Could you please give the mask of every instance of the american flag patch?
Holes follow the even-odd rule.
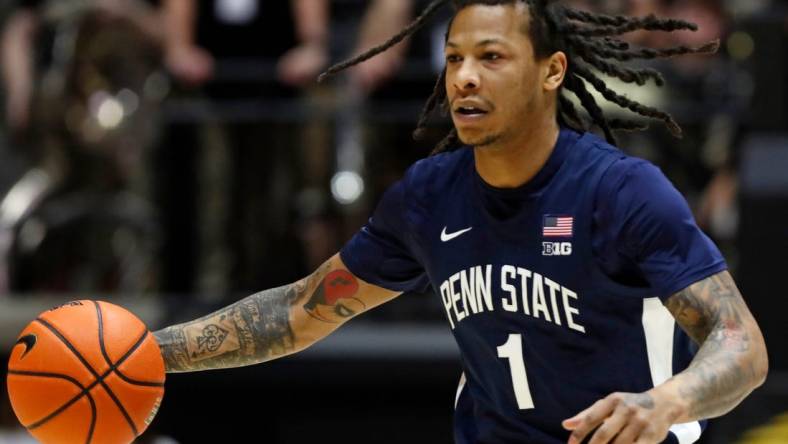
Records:
[[[573,237],[573,216],[567,216],[545,215],[543,221],[543,237]]]

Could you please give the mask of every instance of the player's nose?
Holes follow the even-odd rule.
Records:
[[[466,59],[455,73],[453,84],[454,88],[459,92],[462,93],[475,92],[481,85],[481,78],[473,60]]]

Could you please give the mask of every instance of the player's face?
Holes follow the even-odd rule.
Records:
[[[451,25],[445,50],[446,60],[446,88],[453,121],[462,143],[477,146],[505,144],[509,139],[514,139],[534,114],[543,109],[544,93],[541,83],[545,70],[545,62],[535,60],[532,43],[527,34],[530,17],[527,5],[518,2],[512,5],[474,5],[466,7],[459,11]]]

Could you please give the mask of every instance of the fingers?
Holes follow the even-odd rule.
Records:
[[[619,432],[629,424],[627,424],[632,415],[631,414],[626,406],[622,404],[618,404],[612,415],[603,421],[593,434],[589,444],[603,444],[608,443],[619,434]],[[634,440],[626,441],[627,442],[631,442]]]
[[[614,393],[603,399],[598,401],[572,418],[565,420],[562,424],[565,429],[572,431],[567,444],[579,444],[585,439],[590,437],[588,444],[656,444],[662,442],[667,436],[671,421],[662,415],[656,413],[653,399],[650,394],[646,393],[635,394],[631,393]]]
[[[639,439],[641,434],[647,426],[647,424],[644,420],[634,419],[636,420],[631,420],[615,438],[612,444],[630,444],[635,443]]]
[[[658,444],[664,441],[667,436],[667,433],[662,434],[650,428],[645,427],[640,434],[636,441],[625,441],[628,443],[632,442],[635,444]]]
[[[595,428],[611,415],[616,406],[616,401],[611,395],[605,398],[596,402],[591,406],[578,414],[572,418],[565,420],[562,424],[565,429],[573,431],[569,439],[568,444],[580,444],[585,437]]]

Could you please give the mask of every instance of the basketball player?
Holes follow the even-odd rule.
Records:
[[[636,128],[636,124],[606,119],[585,85],[589,84],[609,100],[642,115],[663,120],[676,135],[681,130],[669,115],[629,100],[609,89],[590,67],[627,82],[663,81],[655,71],[625,68],[614,61],[715,51],[716,43],[697,48],[682,47],[659,50],[631,48],[616,36],[635,30],[669,31],[695,28],[685,21],[605,16],[578,11],[543,1],[454,1],[457,11],[447,32],[445,70],[418,126],[422,127],[431,110],[446,103],[455,128],[432,156],[416,163],[384,196],[372,218],[338,254],[302,281],[255,294],[213,314],[156,332],[170,373],[249,365],[303,350],[351,318],[408,291],[432,287],[441,299],[461,352],[464,372],[456,403],[455,442],[462,443],[576,443],[591,437],[590,443],[692,443],[700,437],[704,419],[725,414],[765,380],[768,360],[762,335],[734,283],[718,250],[695,224],[684,200],[654,165],[626,155],[612,146],[614,128]],[[386,44],[331,70],[343,69],[386,49],[417,28],[446,0],[436,0],[405,30]],[[607,141],[586,132],[582,116],[561,92],[573,92]]]

